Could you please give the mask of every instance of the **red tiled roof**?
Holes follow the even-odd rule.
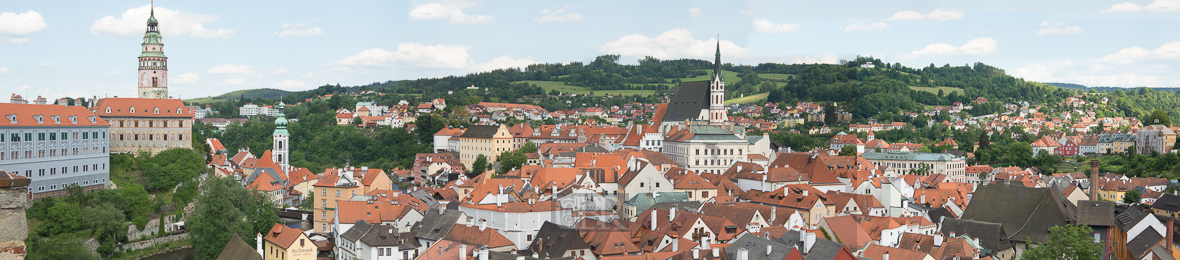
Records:
[[[5,116],[0,119],[0,126],[37,126],[41,127],[56,126],[110,126],[107,122],[84,107],[75,106],[47,105],[0,103],[0,115]],[[34,116],[42,116],[42,120],[39,124]],[[15,120],[15,124],[10,120],[9,116],[13,116]],[[60,119],[56,122],[52,119],[55,115]],[[75,118],[76,122],[70,120],[71,117]],[[89,118],[94,117],[93,123]]]
[[[272,227],[264,236],[265,240],[283,248],[288,248],[299,238],[304,235],[302,231],[298,229],[290,228],[276,222]]]
[[[485,245],[491,248],[510,246],[514,247],[514,243],[492,228],[481,228],[477,226],[471,226],[456,224],[447,235],[444,239],[465,244],[478,245]]]
[[[142,117],[150,117],[167,118],[182,117],[191,119],[193,116],[191,109],[186,108],[180,99],[151,99],[129,98],[104,98],[97,101],[93,108],[94,113],[100,116]],[[159,113],[156,113],[155,109],[159,109]],[[109,106],[110,112],[106,112]],[[131,108],[135,108],[133,113]]]

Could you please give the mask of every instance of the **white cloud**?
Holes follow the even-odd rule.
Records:
[[[238,78],[231,78],[221,82],[221,84],[228,85],[232,85],[242,87],[248,87],[257,86],[257,84],[250,83],[245,80],[246,79]]]
[[[1053,35],[1066,35],[1079,34],[1084,31],[1078,26],[1065,26],[1064,22],[1051,23],[1047,22],[1043,22],[1040,26],[1043,28],[1038,31],[1034,31],[1038,36]]]
[[[44,21],[42,15],[35,11],[31,10],[19,14],[11,12],[6,12],[0,13],[0,35],[4,35],[9,42],[18,44],[28,42],[28,38],[24,36],[45,30],[48,26]]]
[[[3,67],[1,68],[0,69],[0,74],[6,74],[10,72],[10,71],[7,67]]]
[[[984,37],[971,40],[961,46],[955,46],[945,43],[941,43],[931,44],[920,50],[913,52],[906,56],[911,58],[921,56],[935,56],[958,55],[980,55],[994,53],[996,49],[997,42],[993,39],[989,37]]]
[[[347,71],[354,67],[388,67],[396,64],[405,67],[453,68],[457,69],[466,67],[472,64],[468,51],[469,47],[438,45],[424,45],[412,42],[399,43],[396,52],[392,52],[378,48],[363,50],[359,54],[349,57],[337,62],[339,66],[332,69]]]
[[[859,21],[839,28],[844,32],[860,32],[879,31],[889,29],[889,25],[884,22],[872,22],[872,23],[865,21]]]
[[[1119,63],[1130,63],[1128,62],[1150,59],[1180,59],[1180,41],[1174,41],[1163,45],[1155,50],[1151,51],[1138,47],[1125,48],[1113,54],[1104,57],[1098,60],[1100,61]]]
[[[549,10],[551,9],[545,9],[540,13],[544,16],[538,18],[534,18],[534,20],[541,24],[546,23],[559,23],[574,22],[583,20],[583,16],[578,13],[566,13],[566,9]]]
[[[1156,0],[1147,6],[1141,6],[1137,4],[1129,2],[1125,2],[1112,5],[1111,7],[1102,12],[1126,12],[1149,11],[1163,12],[1180,10],[1180,0]]]
[[[442,20],[447,21],[453,24],[487,24],[494,21],[494,17],[489,15],[469,15],[464,13],[462,9],[476,6],[478,4],[471,2],[450,2],[446,3],[429,3],[418,6],[410,11],[410,17],[414,19],[427,20]]]
[[[253,67],[242,65],[237,65],[227,64],[220,66],[214,67],[208,70],[207,73],[214,74],[244,75],[250,75],[256,73]]]
[[[959,11],[944,11],[940,9],[937,9],[928,14],[922,14],[918,12],[910,10],[898,12],[893,15],[886,20],[956,20],[961,19],[964,15],[964,13]]]
[[[694,17],[693,18],[702,16],[703,14],[703,10],[700,8],[690,8],[689,11],[690,17]]]
[[[171,79],[171,83],[178,84],[188,84],[199,83],[200,79],[199,75],[195,73],[190,72],[175,76]]]
[[[1080,84],[1090,87],[1101,87],[1105,86],[1124,87],[1137,87],[1141,86],[1156,87],[1163,87],[1159,76],[1122,72],[1113,72],[1104,71],[1093,66],[1088,66],[1089,70],[1078,71],[1073,69],[1071,62],[1067,61],[1060,64],[1053,64],[1049,65],[1035,64],[1017,68],[1011,71],[1012,76],[1038,82],[1058,82]]]
[[[468,68],[467,70],[473,72],[482,72],[491,71],[496,69],[513,68],[522,68],[532,64],[543,63],[528,58],[514,59],[506,55],[497,58],[485,63],[476,64]]]
[[[51,62],[43,62],[45,63],[41,63],[38,65],[48,67],[50,66],[54,66],[55,65]]]
[[[22,85],[24,86],[18,87],[18,90],[27,90],[31,88],[31,86],[26,85]]]
[[[220,17],[212,15],[185,13],[165,8],[159,8],[155,14],[162,34],[171,36],[178,35],[204,39],[224,39],[233,37],[234,33],[233,29],[209,29],[202,23],[217,21]],[[91,33],[103,36],[114,37],[141,37],[145,29],[145,23],[151,12],[150,4],[140,7],[128,9],[119,18],[109,15],[96,20],[90,28]]]
[[[311,72],[307,72],[307,73],[301,76],[301,77],[306,79],[309,78],[313,77],[313,73]]]
[[[799,30],[799,24],[775,24],[770,22],[766,19],[755,19],[753,23],[756,32],[763,33],[793,33]]]
[[[323,29],[319,27],[308,27],[306,23],[298,23],[294,24],[290,23],[284,23],[282,26],[283,30],[279,32],[275,32],[274,34],[280,37],[298,37],[315,36],[323,34]]]
[[[273,74],[277,75],[281,74],[285,74],[291,72],[285,68],[278,68]]]
[[[671,29],[653,38],[638,34],[626,35],[615,41],[609,42],[599,47],[598,52],[634,57],[650,56],[661,59],[676,58],[709,58],[713,56],[718,40],[712,38],[705,40],[694,39],[691,32],[686,29]],[[748,49],[740,47],[731,41],[720,41],[721,52],[726,56],[735,57],[745,57]]]
[[[272,84],[272,86],[279,89],[290,90],[299,90],[304,89],[308,86],[306,82],[301,81],[288,79],[283,81]]]

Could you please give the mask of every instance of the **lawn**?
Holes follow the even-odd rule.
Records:
[[[768,79],[779,80],[785,80],[789,77],[796,76],[793,74],[789,74],[769,73],[761,73],[757,75],[762,78]]]
[[[748,95],[744,97],[741,97],[728,100],[725,101],[725,104],[739,103],[740,104],[748,103],[752,102],[759,103],[765,102],[769,93],[762,93],[760,94]]]
[[[710,80],[712,79],[711,70],[695,70],[698,71],[704,71],[708,74],[700,76],[687,78],[682,78],[681,80],[682,82],[701,81]],[[740,79],[737,72],[731,71],[724,71],[723,69],[724,80],[729,83],[734,84],[741,80]]]
[[[959,96],[963,94],[963,90],[958,88],[946,87],[924,87],[910,86],[909,88],[913,90],[925,91],[936,94],[940,90],[944,91],[944,95],[948,95],[952,92],[958,92]]]
[[[571,86],[562,82],[552,81],[518,81],[512,83],[523,83],[534,84],[542,88],[547,92],[554,90],[564,93],[573,93],[583,95],[588,95],[591,91],[591,90],[578,86]],[[651,90],[592,90],[596,96],[608,95],[650,95],[654,92]]]

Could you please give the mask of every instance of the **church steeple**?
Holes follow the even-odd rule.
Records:
[[[721,59],[720,48],[720,44],[719,33],[717,43],[715,60],[714,67],[714,77],[720,77],[723,75],[721,69]]]
[[[145,98],[158,99],[169,98],[167,91],[167,56],[164,55],[163,48],[162,37],[159,30],[159,24],[157,20],[154,16],[154,2],[153,0],[151,13],[146,23],[146,29],[141,48],[141,54],[139,58],[138,98]]]
[[[280,101],[276,108],[279,112],[277,117],[274,122],[276,127],[272,135],[273,140],[272,161],[276,163],[281,167],[283,171],[287,171],[290,164],[289,159],[289,141],[290,135],[287,129],[288,121],[285,116],[285,105]]]

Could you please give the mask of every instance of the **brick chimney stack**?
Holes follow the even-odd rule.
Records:
[[[1099,172],[1099,166],[1100,162],[1096,159],[1090,160],[1091,169],[1089,177],[1089,200],[1094,201],[1099,201],[1098,194],[1097,180]]]

